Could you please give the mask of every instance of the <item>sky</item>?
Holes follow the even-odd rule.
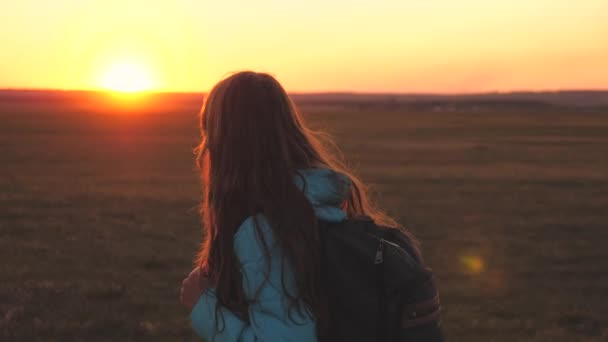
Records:
[[[371,1],[319,0],[153,0],[142,1],[136,0],[4,0],[0,4],[0,88],[93,89],[143,90],[193,92],[206,91],[227,73],[247,69],[269,72],[277,77],[290,92],[352,91],[357,92],[411,92],[460,93],[521,90],[608,89],[608,0],[415,0],[375,0]]]

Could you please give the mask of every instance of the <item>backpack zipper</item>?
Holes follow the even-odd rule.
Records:
[[[383,259],[384,243],[385,242],[384,239],[380,239],[377,249],[375,257],[374,264],[379,264],[383,263]]]

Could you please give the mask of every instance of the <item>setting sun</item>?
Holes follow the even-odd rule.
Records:
[[[116,63],[106,70],[102,77],[101,84],[102,87],[109,90],[123,92],[136,92],[149,90],[154,86],[149,71],[142,65],[130,62]]]

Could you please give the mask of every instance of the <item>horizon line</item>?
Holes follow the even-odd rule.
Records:
[[[324,90],[313,91],[300,91],[288,92],[289,95],[328,95],[381,96],[463,96],[486,95],[498,95],[519,94],[526,93],[530,94],[565,93],[582,93],[586,92],[599,93],[608,93],[608,88],[558,88],[554,89],[548,89],[532,90],[528,89],[508,90],[494,90],[467,92],[394,92],[370,91],[332,90],[322,91]],[[35,92],[39,92],[90,93],[124,93],[119,91],[100,89],[68,89],[46,88],[0,88],[0,92],[7,91],[24,92],[28,91]],[[123,92],[129,94],[172,95],[188,95],[205,94],[210,91],[175,91],[153,90],[143,90],[143,91]]]

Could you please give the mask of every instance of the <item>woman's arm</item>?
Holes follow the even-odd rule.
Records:
[[[220,342],[247,341],[316,341],[316,326],[313,318],[306,315],[300,315],[297,310],[292,310],[290,317],[288,310],[289,304],[280,279],[283,275],[286,288],[293,294],[296,290],[293,275],[288,267],[281,271],[281,264],[282,254],[274,239],[269,225],[263,216],[259,215],[254,218],[247,219],[241,226],[235,236],[234,249],[241,266],[244,293],[249,300],[253,301],[249,308],[250,323],[244,322],[226,308],[220,308],[221,313],[219,325],[220,331],[215,332],[215,305],[217,301],[214,289],[209,289],[203,294],[194,307],[191,314],[192,325],[197,334],[207,339]],[[265,257],[260,237],[264,239],[270,251],[269,258]],[[262,236],[258,237],[254,224],[255,219],[258,222]]]

